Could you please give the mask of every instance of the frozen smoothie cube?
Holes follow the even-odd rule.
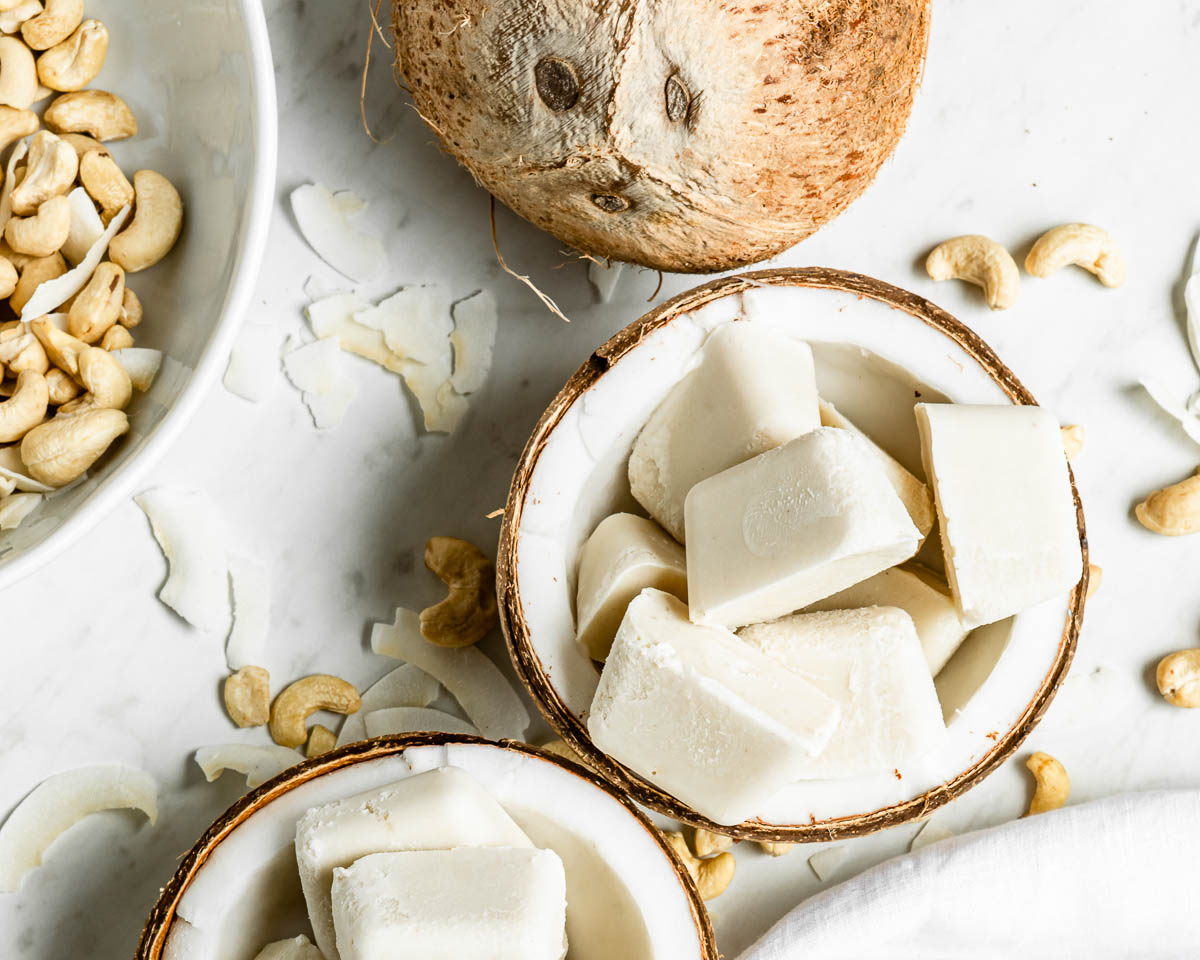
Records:
[[[837,779],[889,773],[932,749],[944,731],[941,706],[912,620],[906,612],[896,607],[866,607],[861,609],[799,614],[744,628],[739,635],[783,666],[798,673],[841,706],[841,721],[825,750],[808,762],[799,776],[804,779]]]
[[[995,622],[1065,593],[1082,577],[1082,559],[1074,500],[1059,426],[1052,414],[1035,406],[931,404],[917,404],[915,410],[926,472],[934,488],[948,582],[967,627]]]
[[[383,787],[310,809],[298,820],[295,846],[300,878],[316,943],[328,960],[337,960],[330,894],[334,868],[348,866],[365,855],[384,851],[442,849],[466,845],[531,846],[529,839],[494,798],[476,780],[459,768],[447,767],[418,774]]]
[[[683,548],[654,522],[632,514],[618,513],[605,518],[596,528],[583,547],[580,556],[577,595],[577,641],[593,660],[602,661],[606,658],[614,636],[630,601],[644,589],[651,587],[662,590],[686,601],[686,564]]]
[[[629,478],[633,496],[673,537],[685,541],[684,501],[692,485],[820,426],[812,352],[805,343],[742,321],[721,326],[707,338],[698,364],[672,389],[639,433],[629,460]]]
[[[924,537],[929,533],[936,521],[936,516],[932,494],[926,485],[871,439],[853,423],[840,413],[834,405],[823,398],[819,402],[821,425],[852,431],[867,440],[876,452],[894,489],[904,504],[913,523]]]
[[[887,570],[806,607],[804,612],[853,609],[870,606],[898,607],[908,613],[914,623],[931,675],[936,675],[963,641],[967,633],[948,587],[936,574],[915,563]]]
[[[596,746],[709,819],[730,825],[754,816],[773,793],[792,780],[824,749],[837,724],[838,706],[813,685],[723,628],[698,626],[689,621],[685,605],[671,595],[650,588],[631,602],[603,669],[589,715],[588,729]]]
[[[687,570],[690,613],[695,622],[734,628],[788,614],[910,558],[919,548],[922,538],[892,486],[870,442],[852,431],[822,427],[698,484],[688,495],[686,506],[688,533]]]
[[[562,861],[554,851],[512,847],[461,847],[450,850],[387,852],[365,856],[347,867],[335,869],[332,883],[333,913],[340,960],[561,960],[566,954],[565,917],[565,875]]]

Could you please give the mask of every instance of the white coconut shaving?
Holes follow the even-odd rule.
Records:
[[[291,337],[284,358],[284,370],[292,384],[301,391],[303,400],[309,409],[315,426],[319,429],[331,429],[340,425],[349,406],[357,394],[357,384],[344,373],[340,364],[340,350],[336,340],[321,340],[302,345]]]
[[[280,341],[278,333],[272,325],[247,323],[242,326],[232,349],[223,379],[223,384],[228,391],[251,402],[262,402],[270,397],[278,382]]]
[[[454,370],[451,380],[454,390],[461,394],[469,394],[481,388],[485,381],[492,365],[494,346],[498,323],[498,310],[495,298],[489,290],[481,290],[470,297],[456,303],[453,308],[454,330],[450,337],[454,358]]]
[[[954,832],[949,830],[935,821],[929,819],[914,836],[909,847],[910,852],[915,852],[923,847],[955,836]]]
[[[40,506],[43,501],[43,495],[38,493],[22,492],[7,495],[0,499],[0,531],[16,529],[26,518]]]
[[[79,292],[87,283],[106,252],[110,241],[122,227],[131,209],[127,203],[115,215],[104,232],[92,245],[80,262],[61,276],[41,283],[21,310],[20,318],[31,320],[53,311]]]
[[[270,619],[270,586],[268,570],[264,565],[246,556],[235,554],[228,559],[228,573],[232,597],[233,624],[226,642],[226,660],[230,671],[236,671],[245,666],[263,664]]]
[[[110,352],[112,357],[117,360],[130,377],[133,386],[138,390],[144,392],[150,390],[163,362],[163,353],[157,349],[136,347],[129,347]]]
[[[411,664],[404,664],[390,671],[361,694],[361,705],[359,711],[346,717],[337,738],[337,746],[362,739],[367,735],[363,716],[369,712],[398,707],[426,707],[436,699],[440,692],[440,684],[426,672]]]
[[[224,633],[230,620],[226,547],[223,526],[215,508],[207,496],[198,492],[165,487],[147,490],[133,498],[149,519],[153,533],[168,562],[169,574],[158,594],[160,600],[191,624],[207,632]]]
[[[401,371],[405,384],[419,404],[422,412],[424,428],[430,432],[452,433],[460,424],[468,409],[467,400],[455,391],[450,380],[450,368],[448,360],[445,364],[425,364],[407,360],[400,363]]]
[[[76,187],[67,196],[70,207],[70,224],[68,236],[60,251],[66,260],[73,265],[82,261],[92,247],[104,233],[105,226],[91,197],[83,187]]]
[[[479,732],[475,726],[460,718],[440,710],[416,707],[395,707],[368,712],[364,717],[367,736],[372,737],[420,732],[436,732],[477,736]]]
[[[379,238],[361,230],[350,221],[367,210],[367,203],[349,190],[331,193],[322,183],[302,185],[291,193],[291,206],[301,233],[318,256],[335,269],[354,280],[364,282],[378,278],[387,268],[387,257]]]
[[[605,265],[593,260],[589,262],[588,271],[588,280],[594,288],[601,303],[610,303],[619,281],[623,268],[621,263]]]
[[[432,365],[450,365],[451,351],[449,338],[453,330],[450,298],[441,288],[434,286],[414,286],[403,288],[375,305],[354,314],[353,319],[359,324],[382,332],[388,349],[398,357]]]
[[[16,486],[16,481],[6,476],[0,475],[0,498],[4,498],[14,493]]]
[[[277,941],[267,945],[257,954],[254,960],[325,960],[324,956],[318,948],[310,942],[306,936],[300,935],[292,939]]]
[[[522,740],[530,721],[529,715],[520,698],[496,665],[474,646],[454,649],[435,646],[421,637],[419,616],[416,612],[401,607],[397,609],[394,624],[374,624],[371,641],[374,652],[411,663],[437,679],[456,699],[469,719],[485,738]]]
[[[343,350],[365,358],[396,373],[400,372],[400,359],[388,349],[382,332],[364,326],[353,319],[354,314],[370,309],[372,305],[368,300],[351,293],[338,293],[310,303],[306,310],[310,326],[315,336],[321,339],[335,339]]]
[[[17,180],[15,173],[17,165],[26,155],[28,148],[28,141],[23,139],[15,145],[9,158],[2,185],[0,185],[0,233],[2,233],[12,215],[11,195]]]
[[[246,785],[253,789],[304,759],[300,754],[289,748],[277,745],[259,745],[231,743],[205,746],[196,750],[194,757],[209,782],[213,782],[227,769],[246,775]]]
[[[20,457],[19,450],[19,444],[0,447],[0,477],[12,482],[16,490],[28,492],[47,494],[53,493],[57,489],[34,479],[27,474],[27,469]]]
[[[1193,441],[1200,444],[1200,417],[1188,411],[1183,404],[1176,402],[1173,398],[1174,394],[1156,379],[1145,377],[1138,381],[1148,394],[1163,411],[1179,422],[1183,429]]]
[[[1189,346],[1195,364],[1200,370],[1200,237],[1197,237],[1193,247],[1193,253],[1189,276],[1185,284],[1184,295],[1186,314],[1186,328]]]
[[[813,872],[819,880],[824,881],[829,879],[838,871],[845,861],[849,851],[844,845],[836,845],[822,850],[809,857],[808,863]]]
[[[118,809],[136,809],[142,811],[152,824],[156,821],[158,788],[154,778],[141,769],[118,765],[96,765],[63,772],[45,779],[17,806],[0,827],[0,893],[10,893],[18,890],[25,875],[40,865],[47,850],[58,837],[83,818],[100,811]]]

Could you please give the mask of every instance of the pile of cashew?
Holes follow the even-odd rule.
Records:
[[[134,346],[133,330],[142,319],[142,304],[126,283],[126,275],[154,265],[170,251],[182,230],[182,201],[168,178],[153,170],[138,170],[129,180],[105,144],[137,134],[137,121],[126,103],[112,92],[88,88],[104,66],[110,34],[102,21],[85,18],[82,0],[0,0],[0,150],[12,149],[0,190],[0,299],[6,299],[17,319],[0,320],[0,444],[18,444],[19,457],[32,480],[57,488],[78,479],[130,425],[124,412],[132,393],[130,378],[111,352]],[[79,282],[63,289],[62,297],[73,292],[56,315],[29,316],[22,313],[39,287],[69,273]],[[107,258],[87,276],[81,263],[90,247],[119,214],[126,218],[107,246]],[[41,119],[29,107],[53,95]]]

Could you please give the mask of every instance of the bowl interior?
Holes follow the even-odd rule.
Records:
[[[148,447],[158,447],[169,422],[182,419],[216,371],[233,334],[239,308],[253,282],[269,216],[274,174],[274,106],[272,69],[261,10],[255,0],[158,0],[150,5],[88,0],[86,15],[103,20],[112,35],[105,65],[93,86],[115,92],[129,103],[140,125],[136,137],[107,145],[126,175],[148,166],[166,175],[180,191],[186,210],[181,238],[171,254],[153,268],[129,276],[129,284],[143,301],[146,319],[134,332],[137,345],[164,351],[163,365],[150,392],[135,395],[128,410],[131,428],[91,470],[85,482],[47,499],[17,530],[0,533],[0,587],[33,570],[96,519],[137,481],[130,468],[136,460],[144,468]]]
[[[233,807],[190,854],[166,891],[143,937],[139,958],[251,960],[265,943],[310,932],[299,882],[293,846],[296,821],[307,809],[439,767],[456,766],[465,770],[491,792],[537,846],[556,850],[567,872],[569,960],[609,960],[620,957],[666,960],[716,960],[711,928],[695,889],[648,820],[603,781],[580,768],[522,746],[495,744],[473,738],[420,735],[358,743],[279,777]]]
[[[517,665],[543,712],[560,733],[640,800],[669,815],[703,824],[704,819],[596,750],[586,733],[586,717],[600,672],[574,642],[574,588],[578,550],[599,521],[617,509],[643,513],[630,494],[625,470],[634,439],[654,408],[690,367],[707,335],[719,325],[735,321],[761,324],[812,345],[820,393],[918,476],[923,476],[913,404],[921,400],[985,403],[1034,402],[979,338],[929,303],[875,281],[830,271],[775,271],[719,281],[648,316],[613,339],[575,377],[552,406],[526,450],[511,495],[500,561],[505,624]],[[1067,615],[1074,593],[973,633],[936,679],[948,729],[939,749],[895,772],[854,780],[797,782],[776,795],[754,820],[726,833],[822,840],[832,833],[860,833],[915,816],[977,779],[1014,748],[1048,702],[1054,678],[1066,667],[1073,644],[1075,615]],[[935,530],[918,558],[939,570],[944,565]]]

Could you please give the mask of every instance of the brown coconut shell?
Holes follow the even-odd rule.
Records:
[[[929,28],[929,0],[772,0],[751,4],[689,0],[596,0],[592,3],[530,3],[513,0],[392,0],[397,67],[408,82],[418,113],[483,187],[521,216],[586,254],[676,272],[715,272],[763,260],[796,243],[839,214],[868,186],[904,131],[922,68]]]
[[[536,757],[555,764],[617,800],[646,831],[672,863],[688,900],[702,950],[702,960],[720,960],[715,937],[707,910],[695,884],[681,860],[663,835],[630,799],[592,771],[552,753],[519,742],[506,740],[494,742],[471,736],[436,733],[418,733],[383,737],[353,743],[290,768],[244,796],[218,817],[182,859],[176,873],[163,888],[144,926],[133,960],[161,960],[179,902],[196,875],[223,840],[248,818],[288,792],[309,781],[349,766],[401,753],[410,747],[466,743],[477,743]]]
[[[675,820],[741,839],[780,842],[819,842],[860,836],[920,819],[977,785],[1012,755],[1041,719],[1064,680],[1074,655],[1082,622],[1089,577],[1088,546],[1084,515],[1072,472],[1071,478],[1084,573],[1071,595],[1067,614],[1053,663],[1016,721],[979,760],[949,781],[912,799],[865,813],[795,824],[771,824],[756,820],[731,826],[716,824],[599,750],[593,743],[583,722],[568,709],[535,649],[523,610],[518,568],[518,533],[534,470],[552,432],[568,408],[650,332],[717,299],[769,284],[840,290],[882,302],[922,321],[954,341],[988,373],[1014,404],[1037,405],[1033,396],[975,332],[938,306],[913,293],[861,274],[825,268],[787,268],[752,272],[715,280],[676,296],[624,328],[594,352],[566,383],[539,420],[518,462],[506,505],[496,564],[500,620],[517,673],[546,720],[585,761],[637,801]]]

